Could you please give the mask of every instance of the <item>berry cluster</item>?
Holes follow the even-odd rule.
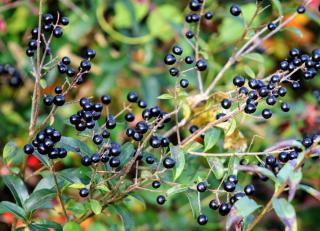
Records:
[[[70,66],[71,63],[71,59],[67,56],[63,57],[62,59],[57,65],[58,70],[60,74],[65,74],[69,77],[74,77],[71,86],[78,85],[82,84],[85,80],[88,75],[91,68],[91,64],[90,60],[94,58],[96,54],[96,53],[93,49],[89,48],[86,52],[86,59],[82,60],[78,68],[78,72],[77,74],[74,68]],[[48,95],[44,96],[43,101],[44,105],[49,106],[53,104],[57,105],[55,106],[60,106],[64,105],[65,101],[65,94],[67,93],[67,89],[66,88],[64,93],[63,91],[63,86],[57,86],[55,89],[55,96]]]
[[[197,60],[194,67],[190,69],[185,70],[181,72],[180,71],[179,67],[180,61],[178,63],[175,55],[179,56],[183,54],[183,50],[180,46],[176,45],[172,48],[172,54],[167,54],[164,59],[164,63],[167,65],[173,65],[177,63],[177,66],[173,67],[172,66],[169,70],[170,75],[175,77],[179,77],[179,75],[193,69],[195,69],[198,71],[205,71],[207,68],[207,62],[203,59],[201,59],[201,58]],[[191,56],[187,56],[184,58],[184,62],[189,65],[193,64],[195,59]],[[189,85],[189,81],[186,79],[181,79],[180,82],[180,86],[183,88],[187,88]]]
[[[226,216],[230,211],[233,205],[240,199],[245,196],[249,196],[253,195],[255,191],[255,187],[251,184],[245,186],[244,188],[244,192],[234,192],[236,188],[238,181],[237,177],[235,175],[231,175],[227,177],[227,178],[223,183],[224,190],[229,194],[232,193],[234,194],[229,198],[229,202],[224,202],[220,204],[217,199],[214,199],[209,202],[209,207],[214,210],[218,210],[220,215],[222,216]],[[197,191],[201,193],[207,191],[207,183],[205,182],[201,182],[197,184]],[[200,225],[205,225],[208,221],[207,215],[201,214],[198,218],[197,220]]]
[[[131,103],[137,103],[139,107],[143,109],[141,115],[143,120],[137,122],[134,128],[129,127],[126,131],[127,136],[132,139],[136,141],[141,141],[144,135],[153,128],[161,129],[164,128],[164,124],[170,122],[170,117],[168,117],[166,112],[161,111],[160,106],[155,106],[148,109],[146,102],[138,98],[138,94],[135,92],[129,92],[127,96],[127,100]],[[169,147],[169,141],[167,138],[163,138],[154,135],[150,139],[149,144],[150,142],[151,147],[155,148],[164,147]],[[125,118],[127,122],[133,122],[136,116],[131,112],[126,112]],[[154,120],[151,119],[154,118]]]
[[[12,65],[8,64],[0,64],[0,76],[3,75],[7,77],[7,82],[9,85],[10,86],[15,88],[20,86],[23,84],[23,80],[22,80],[20,72]]]
[[[65,148],[61,147],[55,147],[56,144],[60,141],[61,137],[61,133],[53,128],[54,127],[48,127],[38,133],[35,138],[32,142],[32,144],[26,144],[24,147],[24,152],[27,154],[33,154],[36,148],[37,151],[42,155],[48,155],[48,158],[53,159],[61,158],[65,158],[67,155],[67,151]]]
[[[42,29],[46,32],[52,34],[54,37],[59,38],[63,35],[63,31],[62,26],[65,26],[69,24],[69,20],[68,18],[64,16],[60,18],[59,19],[59,15],[56,19],[52,14],[48,13],[43,16],[42,22],[43,21]],[[35,27],[37,28],[33,28],[31,32],[31,36],[32,36],[28,44],[28,47],[26,51],[27,56],[32,57],[33,57],[38,46],[38,42],[39,28]],[[47,49],[44,39],[40,36],[40,45],[44,47],[43,48]]]
[[[300,83],[302,80],[298,74],[298,71],[301,71],[305,80],[314,78],[320,68],[320,49],[315,49],[310,56],[306,54],[301,54],[300,50],[295,48],[290,51],[290,57],[280,63],[280,70],[275,74],[263,80],[253,79],[248,79],[248,86],[245,86],[247,80],[242,76],[238,75],[233,78],[233,83],[237,88],[237,95],[232,99],[225,98],[221,102],[221,107],[226,110],[231,108],[233,101],[239,101],[239,99],[245,99],[246,101],[244,109],[244,113],[251,114],[256,112],[259,101],[264,100],[267,106],[274,106],[280,100],[280,107],[283,112],[288,112],[290,109],[290,105],[286,102],[277,98],[284,97],[287,93],[287,88],[285,84],[290,84],[293,90],[298,90],[300,87]],[[261,113],[263,118],[267,119],[271,118],[273,114],[271,108],[264,108]],[[226,115],[223,113],[219,113],[216,118],[218,119]]]
[[[198,71],[205,71],[207,68],[207,62],[201,58],[197,58],[197,61],[192,55],[188,55],[181,59],[177,60],[177,56],[181,56],[183,53],[183,49],[179,45],[175,45],[172,49],[172,53],[167,54],[164,59],[164,63],[169,66],[176,65],[168,70],[171,76],[178,77],[182,74],[190,70],[195,69]],[[189,3],[189,8],[192,12],[186,16],[185,20],[188,24],[195,23],[199,24],[202,17],[208,20],[213,19],[214,13],[210,11],[203,13],[204,7],[203,1],[199,0],[191,0]],[[185,37],[189,40],[193,39],[195,37],[195,31],[189,30],[185,33]],[[183,88],[187,88],[189,85],[189,81],[186,79],[180,79],[180,86]],[[188,68],[190,69],[180,71],[180,66],[183,62],[187,65],[193,65],[193,68]]]
[[[191,13],[187,15],[185,19],[186,23],[198,23],[201,19],[201,17],[203,17],[208,20],[212,19],[214,15],[214,13],[210,11],[208,11],[202,14],[196,12],[199,12],[203,10],[204,8],[203,1],[201,0],[191,0],[189,3],[189,8],[191,12]],[[193,32],[189,31],[189,34],[188,32],[186,33],[190,35],[186,37],[191,38],[193,37]]]
[[[76,114],[70,116],[70,123],[75,126],[76,130],[79,131],[83,131],[87,129],[92,129],[96,126],[96,121],[101,117],[101,113],[103,108],[103,104],[101,103],[91,103],[89,99],[84,97],[85,98],[81,98],[79,103],[83,110],[79,110]],[[109,137],[109,131],[105,130],[102,135],[102,137],[107,138]],[[98,138],[96,144],[99,144],[100,140]]]

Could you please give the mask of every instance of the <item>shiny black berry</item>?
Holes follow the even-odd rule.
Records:
[[[232,182],[228,181],[225,181],[223,187],[224,185],[224,190],[228,192],[233,192],[235,190],[236,186],[236,184]]]
[[[131,122],[134,121],[135,117],[135,116],[132,112],[128,112],[127,114],[126,112],[125,119],[127,122]]]
[[[255,193],[255,189],[254,185],[250,184],[248,186],[247,184],[244,188],[244,191],[247,196],[252,195]]]
[[[219,214],[223,216],[225,216],[229,213],[231,209],[231,205],[228,203],[222,203],[219,208]]]
[[[302,5],[297,8],[297,13],[302,14],[304,14],[306,10],[304,6]]]
[[[64,16],[63,15],[60,19],[60,23],[65,26],[69,24],[69,20],[68,17]]]
[[[197,184],[197,191],[200,192],[205,192],[207,189],[207,183],[205,182],[201,182]]]
[[[239,16],[241,13],[241,9],[239,5],[235,4],[233,4],[230,8],[230,13],[234,16]]]
[[[153,164],[155,161],[154,156],[150,155],[149,154],[146,158],[146,163],[151,164]]]
[[[192,64],[194,62],[194,58],[191,56],[186,56],[185,59],[185,63],[188,64]]]
[[[172,48],[172,52],[177,55],[181,55],[183,52],[183,50],[180,46],[176,45]]]
[[[187,88],[189,85],[189,81],[186,79],[181,79],[180,82],[180,86],[183,88]]]
[[[61,27],[60,26],[56,26],[53,31],[53,36],[57,38],[59,38],[63,35],[63,31]]]
[[[262,111],[262,115],[264,119],[268,119],[272,117],[272,111],[269,109],[263,109]]]
[[[170,75],[174,77],[175,77],[179,75],[179,69],[175,67],[171,68],[169,70]]]
[[[159,195],[156,200],[159,205],[163,205],[166,201],[166,199],[163,195]]]
[[[176,59],[174,55],[170,54],[166,55],[164,59],[164,63],[167,65],[173,65],[176,61]]]
[[[156,189],[160,187],[161,185],[160,181],[153,181],[152,183],[152,187]]]
[[[202,214],[198,216],[197,221],[199,225],[203,225],[207,224],[208,220],[208,217],[206,215]]]
[[[51,106],[53,103],[53,97],[49,95],[48,95],[44,97],[43,100],[44,105],[49,106]]]
[[[89,190],[86,188],[81,188],[79,192],[79,195],[82,197],[87,197],[89,194]]]
[[[221,106],[225,109],[229,109],[230,108],[232,104],[231,100],[227,99],[223,99],[221,103]]]
[[[65,101],[65,99],[63,95],[56,95],[53,100],[53,102],[56,106],[60,106],[64,105]]]
[[[204,60],[203,59],[199,59],[196,63],[196,68],[200,71],[205,71],[207,68],[207,62]]]
[[[290,106],[287,102],[283,102],[282,104],[281,102],[281,110],[285,112],[291,111],[290,110]]]
[[[121,162],[119,161],[121,160],[117,157],[112,157],[109,162],[110,167],[116,168],[114,167],[119,167]]]
[[[272,31],[276,29],[277,25],[274,23],[272,22],[267,25],[269,26],[267,26],[270,31]]]
[[[216,202],[218,201],[214,199],[209,202],[209,207],[214,210],[217,210],[219,207],[220,206],[218,202]]]
[[[101,102],[106,105],[109,105],[111,102],[111,97],[108,95],[105,95],[101,96]]]
[[[34,147],[30,144],[26,144],[24,147],[24,152],[27,154],[32,154],[34,151]]]
[[[88,71],[91,69],[91,64],[89,60],[82,60],[80,64],[80,66],[83,70]]]
[[[86,155],[82,157],[81,162],[83,166],[90,166],[92,162],[90,157]]]
[[[165,157],[163,161],[163,166],[168,169],[170,169],[174,167],[176,163],[176,162],[173,158],[169,157]]]

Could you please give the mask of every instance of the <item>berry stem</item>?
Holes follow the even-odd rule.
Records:
[[[200,36],[199,38],[200,33],[201,21],[200,19],[197,25],[195,39],[195,60],[199,60],[200,56],[200,51],[199,42]],[[198,69],[197,74],[197,78],[199,89],[201,96],[203,93],[203,83],[201,73]],[[201,15],[202,15],[205,7],[206,0],[204,0],[201,7],[200,14]]]
[[[188,152],[189,154],[197,156],[212,157],[224,157],[239,156],[237,157],[248,156],[265,155],[277,154],[284,151],[293,151],[285,148],[283,148],[281,149],[269,152],[263,151],[265,152],[252,152],[234,153],[212,153],[194,152],[192,151]]]
[[[250,231],[254,229],[255,227],[261,220],[272,208],[272,199],[275,198],[279,197],[285,190],[288,184],[288,180],[286,180],[286,181],[276,188],[274,193],[272,197],[268,202],[267,204],[261,212],[253,221],[250,225],[245,231]],[[298,163],[294,169],[295,172],[299,170],[302,166],[304,163],[313,152],[313,150],[314,149],[310,148],[304,152],[304,158]]]
[[[64,216],[67,222],[69,219],[69,218],[66,211],[62,198],[62,194],[59,188],[57,177],[57,175],[55,171],[54,164],[54,162],[51,158],[50,163],[50,169],[53,175],[54,183],[55,183],[55,187],[57,192],[57,196],[59,200],[59,202],[61,206]]]

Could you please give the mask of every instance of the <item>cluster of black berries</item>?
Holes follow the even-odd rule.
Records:
[[[201,17],[203,17],[208,20],[212,19],[214,15],[214,13],[210,11],[205,12],[203,15],[202,15],[196,12],[200,12],[203,7],[204,9],[203,1],[201,0],[191,0],[189,3],[189,8],[192,12],[185,17],[185,21],[188,23],[198,23],[201,19]],[[193,32],[189,31],[192,32],[186,37],[191,38],[193,37]]]
[[[311,55],[306,54],[302,54],[302,53],[299,49],[295,48],[294,48],[290,50],[290,54],[288,58],[280,63],[280,69],[283,71],[289,72],[289,73],[293,71],[298,67],[302,67],[301,70],[303,74],[303,78],[306,80],[313,79],[317,74],[317,73],[320,69],[320,49],[314,49],[311,54]],[[297,80],[293,79],[292,85],[292,89],[299,89],[300,87],[301,86],[297,84],[300,79]]]
[[[49,159],[65,158],[67,155],[67,151],[65,148],[61,147],[55,147],[56,144],[60,141],[61,137],[61,133],[53,128],[52,127],[48,127],[38,133],[35,138],[32,142],[32,144],[26,144],[24,147],[24,151],[26,154],[30,154],[34,153],[35,149],[42,155],[48,155]]]
[[[75,83],[78,85],[82,84],[85,80],[91,68],[91,59],[93,59],[96,55],[96,53],[94,49],[88,48],[86,51],[85,57],[86,58],[81,61],[79,66],[78,68],[78,72],[77,74],[74,68],[70,66],[71,62],[71,59],[67,56],[63,57],[61,61],[58,63],[57,67],[60,74],[65,74],[69,77],[73,77],[76,76]]]
[[[281,152],[276,156],[272,155],[267,155],[264,161],[259,163],[258,166],[261,167],[266,168],[273,172],[276,176],[277,175],[283,166],[289,161],[290,161],[294,160],[298,158],[299,154],[302,150],[295,146],[293,151],[291,147],[291,149],[285,150]],[[302,145],[306,148],[309,148],[316,142],[320,143],[320,134],[315,133],[315,134],[310,135],[306,136],[301,140],[300,141]],[[262,175],[256,175],[256,178],[257,177],[263,181],[267,181],[269,177]],[[240,162],[241,165],[245,165],[247,164],[244,158]]]
[[[178,66],[180,63],[180,61],[177,62],[177,60],[176,56],[181,56],[183,52],[183,50],[180,46],[176,45],[174,47],[173,45],[172,52],[174,54],[167,54],[164,59],[164,63],[167,65],[173,65],[177,63],[177,66],[173,67],[172,66],[169,70],[170,75],[176,77],[178,77],[180,75],[180,71]],[[194,68],[199,71],[205,71],[207,68],[207,62],[203,59],[200,58],[200,59],[196,61],[195,66]],[[184,58],[184,62],[189,65],[193,64],[194,62],[194,58],[191,56],[187,56]],[[189,83],[188,80],[184,79],[181,79],[180,81],[180,85],[183,89],[184,88],[188,87]]]
[[[133,91],[128,93],[127,100],[131,103],[137,103],[138,106],[143,109],[142,113],[141,113],[143,120],[137,122],[134,128],[129,127],[126,131],[126,135],[136,141],[140,141],[143,139],[143,135],[147,133],[151,129],[155,126],[159,129],[163,129],[165,124],[171,121],[166,112],[161,111],[160,107],[158,106],[147,108],[148,106],[145,101],[141,99],[139,101],[139,95]],[[169,140],[166,138],[161,138],[157,136],[153,136],[150,140],[150,145],[154,148],[165,147],[169,147]],[[127,112],[125,116],[126,121],[133,122],[136,116],[131,112]],[[153,121],[150,119],[154,118]]]
[[[82,110],[77,111],[77,114],[71,115],[69,120],[72,125],[74,125],[77,131],[83,131],[87,129],[92,129],[95,127],[96,123],[97,120],[100,119],[102,110],[103,110],[103,104],[101,103],[91,103],[89,99],[84,97],[85,98],[81,98],[79,103],[82,108]],[[109,138],[110,133],[106,130],[102,133],[101,137],[101,143],[103,138]],[[100,139],[97,138],[93,140],[96,142],[94,143],[99,144],[100,143]]]
[[[69,24],[69,20],[66,16],[60,17],[58,23],[57,20],[52,14],[48,13],[43,16],[42,23],[43,21],[42,30],[49,33],[52,33],[53,37],[59,38],[63,35],[63,31],[62,26],[65,26]],[[35,52],[37,49],[38,45],[37,40],[38,40],[39,28],[37,27],[32,29],[31,34],[32,36],[28,44],[28,47],[26,51],[27,56],[32,57],[33,57]],[[45,44],[42,45],[41,43],[44,42],[42,37],[40,35],[40,45],[45,46]]]
[[[63,90],[61,86],[56,86],[55,89],[55,94],[57,94],[53,97],[50,95],[48,95],[44,96],[43,101],[44,105],[48,106],[52,106],[50,105],[54,104],[57,106],[61,106],[64,105],[65,101],[65,96],[64,98]]]
[[[86,59],[82,60],[79,67],[78,66],[79,71],[77,74],[74,68],[70,66],[71,62],[71,59],[67,56],[63,57],[62,59],[57,65],[59,73],[64,74],[65,74],[69,77],[77,77],[73,80],[75,84],[79,85],[83,83],[88,75],[89,72],[91,68],[91,64],[90,60],[94,58],[96,54],[96,53],[93,49],[89,48],[86,52]],[[43,98],[43,102],[45,106],[50,106],[53,104],[57,105],[55,106],[60,106],[64,105],[65,101],[65,94],[63,93],[63,89],[60,85],[55,88],[55,92],[56,96],[47,95]]]
[[[89,166],[93,164],[96,164],[100,162],[105,163],[109,163],[110,168],[115,168],[119,167],[121,163],[120,159],[121,149],[121,145],[116,142],[112,142],[105,147],[103,147],[102,151],[98,153],[96,153],[90,157],[86,155],[82,157],[82,158],[81,162],[83,166]],[[103,139],[102,136],[101,139]]]
[[[216,199],[211,200],[209,203],[209,207],[214,210],[218,210],[220,215],[225,216],[229,213],[233,205],[240,199],[245,196],[249,196],[253,195],[255,191],[255,187],[251,184],[245,186],[244,188],[244,192],[238,192],[234,193],[238,180],[236,176],[235,175],[231,175],[227,177],[227,179],[223,183],[224,190],[229,193],[233,193],[233,195],[229,198],[229,202],[224,202],[220,204]],[[206,182],[199,182],[197,186],[197,190],[200,192],[204,192],[207,190],[207,186]],[[207,223],[208,219],[206,215],[202,214],[198,217],[198,222],[200,225],[204,225]]]
[[[256,111],[259,100],[264,99],[268,106],[272,106],[276,104],[279,97],[284,97],[287,93],[287,88],[282,85],[289,83],[293,90],[299,90],[301,78],[297,75],[292,74],[290,77],[290,73],[300,68],[305,80],[314,78],[317,74],[317,72],[320,68],[320,49],[315,49],[310,56],[306,54],[302,54],[298,49],[295,48],[290,51],[290,55],[288,59],[281,62],[280,65],[280,72],[271,76],[266,83],[262,80],[252,79],[248,79],[248,87],[244,86],[247,80],[242,76],[239,75],[233,78],[233,83],[238,89],[238,94],[247,96],[244,112],[250,115]],[[230,109],[232,105],[232,100],[227,98],[221,101],[221,105],[223,109]],[[262,117],[266,119],[271,118],[273,113],[269,107],[262,110]],[[280,99],[280,106],[282,111],[287,112],[290,110],[290,105],[286,102]],[[217,120],[226,114],[220,112],[217,116]]]
[[[21,86],[23,84],[23,80],[22,80],[20,72],[12,65],[10,64],[0,64],[0,76],[2,75],[8,77],[7,80],[7,84],[8,82],[9,86],[13,87],[13,88]]]

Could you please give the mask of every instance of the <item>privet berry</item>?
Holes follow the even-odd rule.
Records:
[[[239,5],[235,4],[233,4],[230,8],[230,13],[234,16],[239,16],[241,13],[241,9]]]
[[[199,225],[203,225],[207,224],[208,220],[208,217],[206,215],[202,214],[198,216],[197,221]]]
[[[156,200],[159,205],[163,205],[166,201],[166,199],[163,195],[159,195]]]

